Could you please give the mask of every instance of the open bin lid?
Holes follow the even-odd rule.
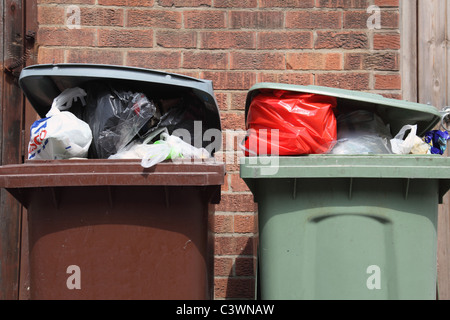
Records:
[[[418,125],[417,135],[422,136],[427,132],[433,129],[441,120],[441,116],[438,110],[432,106],[400,100],[386,98],[378,94],[318,86],[304,86],[276,83],[257,83],[248,91],[245,109],[245,114],[246,120],[250,105],[254,97],[262,90],[283,90],[304,93],[309,93],[335,97],[337,98],[337,107],[339,113],[345,113],[358,110],[366,110],[375,113],[382,118],[385,123],[390,125],[391,129],[393,135],[397,134],[404,125]]]
[[[29,66],[23,69],[19,79],[19,84],[25,95],[42,119],[50,109],[54,98],[67,88],[82,86],[92,80],[105,80],[115,83],[119,83],[147,94],[151,100],[154,94],[161,98],[174,98],[185,93],[193,93],[201,103],[200,107],[203,115],[203,119],[199,119],[207,129],[216,129],[221,130],[221,124],[219,112],[213,90],[212,81],[195,78],[177,74],[141,68],[111,65],[85,64],[46,64]]]

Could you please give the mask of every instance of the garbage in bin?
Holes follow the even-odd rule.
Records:
[[[124,147],[132,141],[146,123],[152,119],[156,112],[156,107],[152,101],[148,99],[146,95],[140,92],[135,92],[117,89],[105,83],[91,82],[85,85],[87,93],[87,104],[85,113],[83,118],[91,127],[93,134],[93,143],[90,158],[98,158],[105,159]]]
[[[141,165],[145,168],[150,168],[156,164],[169,159],[174,161],[182,159],[208,159],[212,157],[205,148],[196,148],[176,136],[169,135],[167,128],[163,128],[162,132],[159,135],[161,139],[156,141],[152,144],[148,144],[154,137],[152,135],[148,137],[141,143],[136,141],[120,150],[117,154],[111,155],[108,159],[141,159]]]
[[[165,128],[170,135],[174,135],[198,149],[207,149],[211,157],[221,146],[220,118],[218,115],[215,97],[207,92],[211,91],[209,82],[179,75],[153,71],[149,73],[147,69],[127,68],[112,66],[77,64],[65,64],[61,65],[43,65],[25,69],[19,82],[24,92],[39,114],[43,117],[49,108],[51,99],[61,90],[77,87],[83,88],[86,92],[87,107],[83,108],[73,108],[69,110],[80,119],[88,123],[92,130],[93,139],[88,154],[89,159],[104,159],[130,148],[135,144],[140,144],[155,132]],[[186,86],[187,81],[192,82],[192,87]],[[130,152],[122,153],[122,159]],[[127,78],[127,72],[134,74]],[[95,73],[96,68],[99,73]]]
[[[330,154],[392,154],[390,142],[392,138],[389,128],[378,115],[366,110],[357,110],[346,114],[342,114],[337,117],[337,144],[331,149]]]
[[[13,195],[28,211],[30,277],[30,299],[212,299],[213,293],[214,244],[211,229],[215,203],[220,203],[220,193],[225,174],[225,165],[219,162],[159,163],[151,168],[143,168],[138,160],[107,159],[28,161],[22,164],[0,166],[0,186]],[[55,97],[66,89],[79,87],[85,90],[92,81],[106,83],[113,87],[145,94],[157,107],[160,102],[195,100],[190,106],[193,110],[185,110],[185,114],[196,116],[182,122],[185,130],[191,125],[197,136],[209,133],[202,140],[212,153],[220,149],[222,136],[219,111],[215,100],[211,81],[151,70],[107,65],[63,64],[59,65],[40,65],[23,68],[19,83],[27,98],[40,116],[44,118]],[[146,135],[145,124],[132,142],[139,143]],[[171,137],[176,128],[161,126],[151,132],[157,138],[157,130],[167,129]],[[83,108],[70,109],[81,119],[83,115]]]
[[[336,140],[336,121],[334,113],[336,106],[336,98],[314,94],[305,94],[281,90],[261,90],[261,92],[254,96],[249,107],[246,122],[248,133],[243,143],[243,148],[246,155],[261,155],[265,154],[282,155],[319,154],[328,152]]]
[[[443,155],[445,152],[447,148],[447,143],[450,138],[448,131],[444,130],[445,131],[438,130],[435,130],[428,132],[423,139],[425,143],[427,143],[430,147],[430,153]]]
[[[433,155],[360,154],[354,155],[320,154],[322,155],[280,156],[275,163],[266,156],[241,158],[240,175],[251,191],[258,206],[258,273],[257,287],[258,297],[263,300],[354,299],[436,299],[437,260],[437,226],[438,206],[450,188],[450,158]],[[324,87],[263,83],[258,83],[248,91],[246,103],[246,115],[252,100],[262,90],[274,88],[302,93],[329,95],[337,98],[337,114],[349,114],[356,110],[365,110],[378,115],[394,134],[407,125],[417,126],[417,136],[423,136],[441,121],[440,113],[431,106],[384,98],[378,95]]]
[[[86,92],[80,88],[70,88],[63,91],[59,96],[55,98],[45,118],[35,121],[30,128],[30,139],[28,147],[28,160],[48,160],[77,158],[87,158],[89,148],[92,141],[92,132],[88,124],[77,117],[69,111],[73,103],[79,100],[85,105],[84,97],[86,96]]]

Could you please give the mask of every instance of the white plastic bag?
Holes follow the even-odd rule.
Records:
[[[86,158],[92,139],[92,133],[89,125],[67,110],[72,106],[72,103],[80,99],[83,105],[85,105],[84,97],[87,93],[82,89],[78,87],[64,90],[59,96],[55,98],[51,107],[45,118],[38,120],[31,126],[30,133],[30,140],[28,150],[28,160],[48,160],[78,158]]]
[[[163,128],[156,131],[151,135],[145,139],[142,143],[135,141],[123,148],[117,153],[108,157],[108,159],[141,159],[141,163],[142,167],[147,168],[151,167],[165,160],[192,159],[206,159],[211,157],[210,153],[204,148],[197,148],[185,142],[178,137],[169,135],[167,128]],[[151,141],[159,134],[161,139],[152,144],[148,144]]]
[[[412,149],[416,143],[417,125],[405,125],[393,139],[391,139],[391,144],[392,150],[394,154],[410,154]],[[410,130],[410,133],[404,139],[405,133]]]
[[[210,153],[204,148],[197,148],[187,143],[180,138],[176,136],[170,135],[165,132],[161,134],[162,140],[156,142],[147,149],[147,153],[145,155],[142,159],[141,164],[144,168],[148,168],[154,165],[167,159],[175,160],[182,159],[206,159],[211,157]]]

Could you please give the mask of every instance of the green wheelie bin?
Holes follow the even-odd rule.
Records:
[[[438,209],[443,197],[450,187],[450,158],[436,155],[356,154],[322,154],[297,156],[257,156],[241,158],[240,175],[248,185],[258,206],[258,224],[259,228],[257,298],[265,300],[353,300],[436,299],[437,267],[437,239]],[[349,110],[356,108],[378,112],[394,133],[407,124],[418,125],[418,136],[433,128],[440,120],[440,113],[431,106],[384,98],[378,95],[316,86],[300,86],[266,83],[260,83],[251,88],[247,96],[246,113],[254,96],[263,89],[277,89],[319,94],[336,97],[338,110]]]

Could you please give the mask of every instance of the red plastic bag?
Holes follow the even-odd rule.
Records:
[[[279,90],[266,90],[255,96],[250,105],[247,116],[247,135],[243,142],[243,147],[246,156],[253,155],[298,155],[327,153],[335,144],[337,137],[337,121],[334,113],[337,103],[334,97],[305,93],[301,93]]]

